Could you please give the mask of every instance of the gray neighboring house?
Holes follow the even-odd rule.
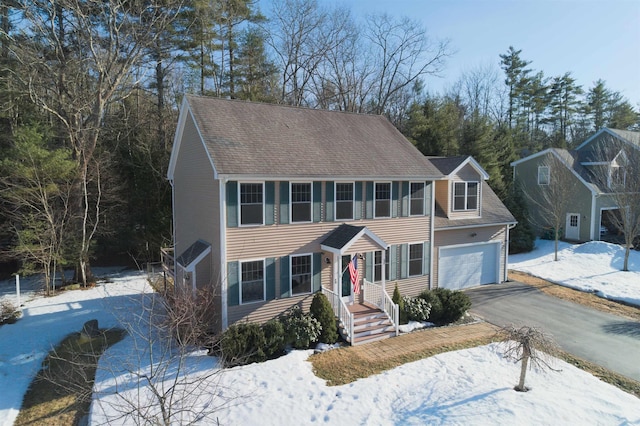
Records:
[[[511,163],[514,181],[521,186],[524,192],[535,196],[537,186],[546,185],[553,171],[549,166],[549,157],[554,156],[562,166],[571,171],[571,176],[578,184],[570,202],[571,210],[567,212],[563,230],[563,239],[580,242],[598,240],[608,237],[610,232],[614,232],[609,215],[614,214],[620,208],[612,197],[610,188],[599,183],[594,174],[595,170],[604,168],[611,179],[616,179],[624,174],[624,166],[618,159],[618,155],[607,153],[599,147],[603,145],[620,144],[640,150],[640,132],[603,128],[582,143],[574,150],[550,148]],[[536,216],[536,208],[531,208],[530,213],[538,225],[538,232],[543,233],[540,224],[543,220]]]
[[[239,321],[264,322],[297,305],[307,310],[314,292],[323,291],[328,297],[347,337],[353,344],[396,334],[397,312],[389,297],[396,285],[404,296],[417,296],[423,289],[439,287],[460,288],[506,280],[508,233],[515,220],[486,184],[487,174],[470,156],[447,159],[425,158],[385,117],[186,95],[182,104],[168,172],[173,192],[174,245],[171,256],[165,258],[178,286],[192,290],[213,289],[219,307],[212,322],[218,332]],[[346,268],[354,258],[360,273],[361,293],[355,295]]]

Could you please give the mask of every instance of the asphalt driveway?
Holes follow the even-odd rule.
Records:
[[[538,327],[550,334],[562,349],[579,357],[595,363],[640,382],[640,322],[594,310],[584,306],[546,295],[535,288],[518,282],[486,285],[466,290],[473,303],[471,312],[498,326],[513,324],[517,326],[525,325]]]

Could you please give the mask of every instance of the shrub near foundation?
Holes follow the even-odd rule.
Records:
[[[264,351],[266,344],[265,335],[261,326],[256,323],[239,323],[231,326],[224,332],[220,339],[220,352],[225,366],[230,367],[264,361],[267,358]]]
[[[330,303],[326,296],[322,292],[317,292],[314,296],[310,308],[310,313],[320,324],[322,328],[319,340],[321,343],[331,344],[335,343],[338,339],[337,327],[334,313]]]

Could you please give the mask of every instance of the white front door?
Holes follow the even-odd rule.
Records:
[[[568,213],[566,217],[565,238],[571,240],[580,240],[580,215],[573,213]]]

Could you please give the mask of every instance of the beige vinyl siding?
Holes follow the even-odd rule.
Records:
[[[183,251],[200,238],[210,244],[212,251],[209,259],[203,260],[196,270],[197,285],[201,288],[206,285],[215,284],[214,292],[219,293],[220,257],[219,182],[214,179],[214,173],[191,117],[187,117],[185,124],[184,131],[174,173],[174,205],[176,245],[175,252],[178,257]],[[217,317],[216,324],[221,320]]]
[[[434,234],[434,246],[432,258],[433,268],[433,279],[432,281],[434,288],[438,285],[438,268],[439,248],[445,246],[464,244],[474,244],[490,242],[501,242],[499,273],[498,275],[500,283],[504,281],[504,263],[506,246],[505,242],[506,238],[506,226],[489,226],[485,227],[478,227],[448,230],[437,230]],[[473,238],[471,234],[476,234]],[[463,262],[464,258],[459,261]]]
[[[429,288],[429,278],[428,274],[423,276],[418,276],[405,279],[391,280],[386,282],[385,288],[390,297],[392,296],[395,288],[396,282],[402,296],[416,297],[424,290]]]
[[[448,217],[449,210],[448,212],[449,201],[449,181],[435,181],[435,199],[436,203],[444,212]]]
[[[321,222],[317,223],[274,225],[268,226],[227,228],[227,261],[266,257],[277,257],[300,253],[316,253],[321,251],[320,245],[329,233],[343,222]],[[351,221],[347,223],[357,226],[366,226],[380,238],[388,244],[392,245],[418,241],[430,241],[430,216],[417,216],[385,219]],[[377,249],[363,238],[348,250],[349,253],[372,251]]]
[[[228,308],[228,315],[229,325],[234,323],[243,321],[263,323],[271,319],[276,318],[295,305],[302,307],[303,311],[308,312],[313,296],[314,295],[305,295],[288,298],[271,300],[271,301],[255,303],[233,306]]]

